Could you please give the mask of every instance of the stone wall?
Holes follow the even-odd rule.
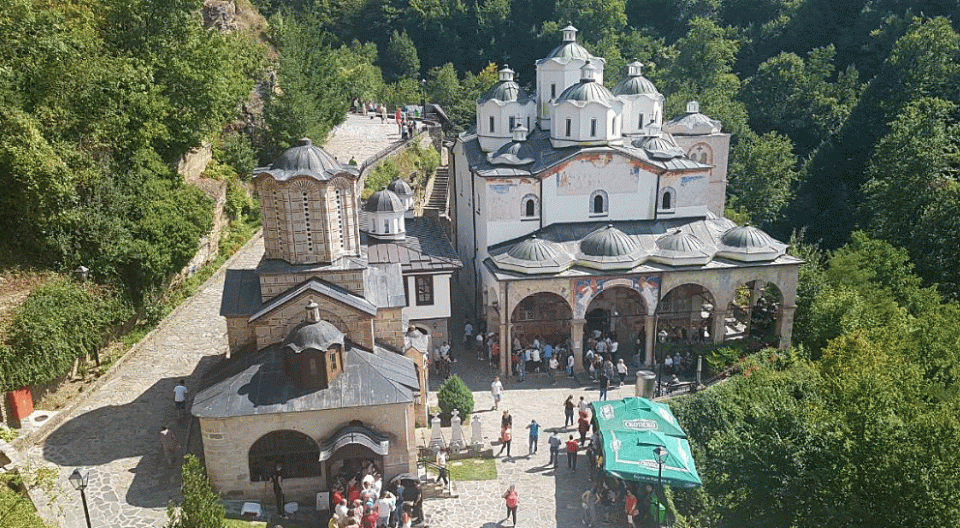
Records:
[[[357,419],[375,431],[386,434],[390,437],[390,449],[383,462],[384,481],[387,482],[396,475],[407,472],[416,474],[416,443],[414,435],[414,412],[412,403],[389,405],[345,408],[317,411],[248,416],[224,419],[200,419],[201,436],[207,472],[215,488],[228,499],[260,500],[268,504],[273,504],[272,488],[263,482],[252,482],[249,473],[249,450],[258,439],[271,431],[286,430],[297,431],[308,435],[320,445],[339,429]],[[323,463],[324,474],[318,477],[284,479],[284,490],[287,500],[305,501],[312,505],[318,491],[327,489],[327,466]]]
[[[265,302],[285,292],[294,286],[314,277],[320,277],[326,281],[341,287],[360,296],[364,296],[363,270],[329,271],[325,270],[321,273],[311,272],[274,274],[259,273],[262,299]]]
[[[402,320],[402,308],[380,308],[374,321],[374,333],[377,341],[382,342],[398,350],[402,350],[404,345],[403,335],[404,331]]]
[[[321,318],[333,324],[351,340],[366,348],[372,348],[374,329],[372,316],[345,304],[323,297],[312,291],[307,291],[296,297],[281,307],[251,323],[256,337],[256,346],[258,350],[272,344],[282,342],[288,335],[292,328],[306,319],[304,307],[311,299],[320,304]],[[396,324],[399,331],[400,324]],[[398,348],[402,346],[402,339]]]

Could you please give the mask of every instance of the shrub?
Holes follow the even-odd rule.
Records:
[[[473,411],[474,407],[474,401],[472,393],[460,377],[456,375],[452,375],[442,384],[438,392],[438,401],[441,412],[441,418],[444,422],[448,422],[452,414],[452,409],[457,409],[460,413],[460,417],[465,417]]]
[[[183,500],[180,508],[175,508],[172,504],[168,506],[167,513],[170,520],[169,528],[220,528],[224,525],[225,513],[224,507],[208,479],[203,465],[197,456],[186,455],[182,469],[182,484],[181,489]]]

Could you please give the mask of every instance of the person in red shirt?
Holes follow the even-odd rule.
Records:
[[[578,422],[578,429],[580,436],[580,444],[585,444],[586,435],[590,427],[590,423],[585,412],[581,412]]]
[[[377,528],[377,524],[379,516],[375,508],[368,508],[366,513],[363,518],[362,523],[362,528]]]
[[[575,440],[573,435],[569,435],[569,439],[566,443],[566,452],[567,456],[568,466],[572,471],[576,471],[576,465],[579,447],[579,443]]]
[[[516,525],[516,513],[519,500],[518,499],[518,494],[514,485],[511,485],[502,497],[504,497],[507,511],[505,520],[512,517],[514,528]]]
[[[637,506],[638,502],[637,498],[629,488],[626,493],[625,504],[624,509],[628,522],[630,526],[635,526],[635,518],[639,513]]]

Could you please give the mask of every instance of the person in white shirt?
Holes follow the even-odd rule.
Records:
[[[502,384],[499,379],[499,377],[495,377],[491,385],[491,392],[493,399],[494,405],[493,409],[497,409],[500,401],[503,395],[503,388]]]
[[[567,361],[566,365],[568,377],[573,378],[574,376],[574,371],[575,361],[574,354],[570,353],[567,357]]]
[[[388,525],[391,514],[396,506],[396,499],[389,491],[385,492],[383,497],[377,500],[376,505],[378,516],[378,527],[384,527]]]
[[[619,343],[615,340],[611,340],[609,344],[608,349],[612,357],[612,360],[615,361],[618,359],[618,351]]]
[[[628,371],[627,367],[623,359],[619,359],[616,367],[620,382],[620,386],[624,385],[624,381]]]
[[[464,327],[464,343],[469,345],[471,340],[473,336],[473,325],[467,320]]]
[[[174,400],[177,410],[181,412],[185,411],[186,402],[186,398],[188,391],[187,387],[185,385],[185,381],[181,379],[174,389]]]

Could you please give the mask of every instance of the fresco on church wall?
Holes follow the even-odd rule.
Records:
[[[610,153],[586,154],[581,158],[562,166],[557,175],[557,194],[563,196],[590,195],[595,189],[603,189],[612,194],[636,193],[639,187],[640,169],[623,156],[615,156]]]
[[[522,198],[528,194],[538,194],[539,186],[537,180],[530,178],[522,178],[520,179],[492,179],[488,181],[487,190],[487,219],[492,222],[513,221],[520,221],[521,203]]]
[[[655,311],[658,302],[661,279],[660,275],[640,275],[631,277],[574,279],[573,292],[574,319],[583,319],[592,300],[604,290],[615,287],[626,287],[640,293],[650,313]]]

